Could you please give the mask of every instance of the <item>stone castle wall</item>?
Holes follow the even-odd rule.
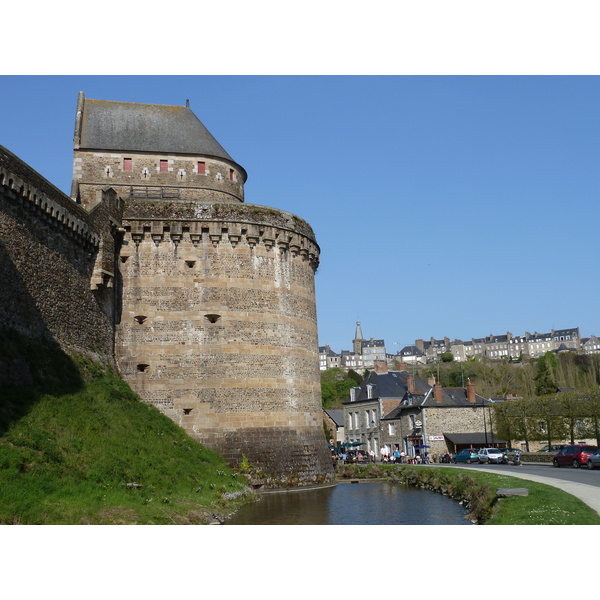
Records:
[[[32,338],[43,336],[55,340],[64,348],[92,354],[104,361],[113,362],[112,290],[103,285],[113,268],[113,261],[110,257],[107,264],[103,264],[108,254],[93,218],[109,223],[106,205],[117,201],[109,193],[92,216],[7,150],[0,146],[0,281],[0,326],[16,330]],[[99,285],[91,283],[96,278]]]
[[[193,156],[162,155],[147,153],[134,153],[96,152],[77,150],[74,160],[73,179],[78,188],[78,193],[82,204],[87,205],[94,200],[95,191],[100,187],[110,186],[123,198],[143,197],[146,193],[146,188],[166,187],[166,193],[171,195],[171,199],[191,200],[196,199],[201,195],[204,200],[215,202],[244,202],[243,180],[245,176],[237,165],[208,157]],[[161,161],[166,161],[166,170],[161,172]],[[125,160],[129,166],[131,170],[125,170]]]
[[[73,185],[70,199],[1,146],[0,150],[0,325],[34,336],[50,336],[66,349],[76,349],[116,363],[122,375],[145,402],[151,403],[185,429],[192,437],[221,453],[235,467],[246,457],[264,476],[265,483],[293,486],[333,482],[333,470],[323,427],[321,403],[314,274],[319,262],[319,249],[312,230],[305,221],[285,211],[244,203],[245,171],[228,157],[207,156],[94,151],[79,146],[81,127],[86,122],[84,101],[80,94],[75,141]]]
[[[249,204],[225,207],[221,204],[189,203],[157,204],[139,201],[128,206],[124,219],[125,235],[120,268],[123,280],[123,310],[117,338],[117,356],[124,376],[145,401],[155,405],[194,437],[222,454],[233,464],[239,464],[244,456],[283,483],[308,484],[331,480],[331,466],[322,424],[314,275],[320,253],[308,224],[286,212]]]

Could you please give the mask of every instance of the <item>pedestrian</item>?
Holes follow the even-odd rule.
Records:
[[[373,449],[372,448],[369,450],[369,454],[370,462],[374,463],[375,461],[375,453]]]

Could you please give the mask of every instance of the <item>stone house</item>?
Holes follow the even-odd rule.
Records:
[[[362,442],[361,449],[367,451],[373,450],[378,457],[382,445],[389,442],[390,436],[388,429],[393,430],[396,425],[383,422],[383,417],[395,409],[407,394],[425,393],[431,386],[406,370],[393,371],[388,369],[387,361],[375,361],[375,367],[361,383],[359,387],[351,388],[349,400],[343,403],[344,417],[344,437],[346,442]]]
[[[340,368],[341,364],[340,359],[340,355],[334,352],[329,345],[319,346],[319,366],[320,370],[325,370],[333,368]]]
[[[590,336],[592,337],[586,338],[581,338],[581,349],[584,354],[600,354],[600,339],[594,335]]]
[[[465,388],[445,388],[431,380],[426,391],[419,393],[407,392],[399,404],[382,417],[383,428],[388,434],[382,441],[392,447],[397,445],[410,456],[427,453],[437,459],[440,453],[455,453],[464,448],[497,445],[504,446],[506,442],[495,437],[492,432],[493,422],[492,401],[475,394],[475,385],[469,380]]]
[[[323,409],[325,425],[329,432],[328,439],[330,445],[337,445],[342,443],[345,441],[344,432],[344,409]]]

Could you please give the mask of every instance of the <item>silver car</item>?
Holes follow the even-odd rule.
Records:
[[[478,459],[479,463],[501,463],[503,459],[503,451],[497,448],[485,448],[480,451],[478,455]]]
[[[600,449],[598,449],[592,454],[588,456],[587,461],[587,467],[591,470],[595,468],[600,467]]]

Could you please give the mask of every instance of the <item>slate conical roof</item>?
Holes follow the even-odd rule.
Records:
[[[364,340],[360,321],[357,321],[356,323],[355,340]]]
[[[163,105],[87,99],[80,92],[75,132],[75,147],[81,149],[110,151],[149,152],[157,154],[189,154],[223,159],[238,166],[246,179],[245,170],[239,166],[217,141],[188,106]]]

